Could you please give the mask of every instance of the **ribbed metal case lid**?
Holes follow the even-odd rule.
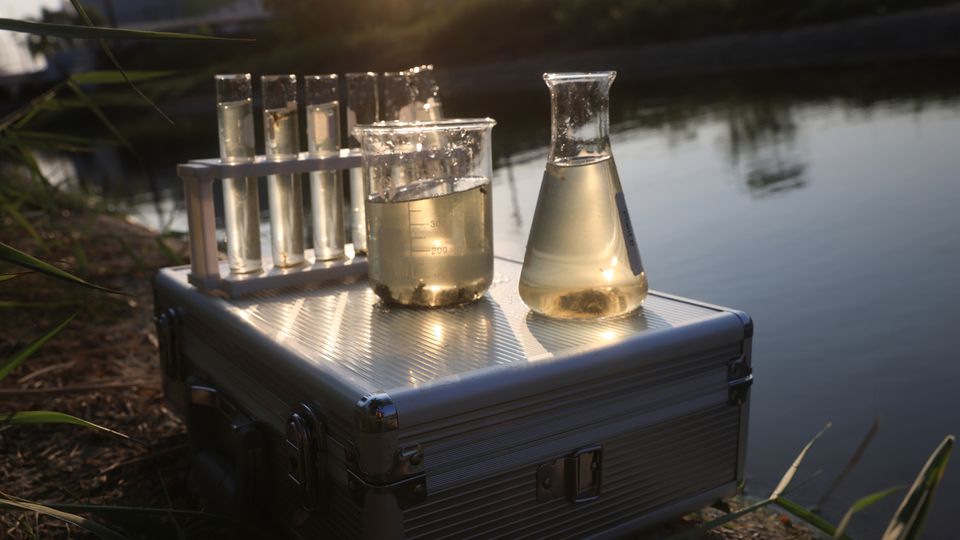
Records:
[[[508,382],[500,376],[530,370],[555,370],[545,366],[590,355],[602,370],[602,357],[624,352],[642,341],[651,341],[663,330],[720,320],[731,341],[744,331],[738,320],[729,312],[652,293],[640,311],[625,318],[592,322],[551,320],[532,314],[521,301],[516,288],[521,264],[498,258],[495,264],[495,280],[488,294],[478,302],[454,308],[426,310],[384,306],[369,288],[363,275],[304,289],[262,293],[239,299],[221,300],[226,310],[244,322],[250,329],[296,355],[299,361],[333,374],[366,393],[385,392],[406,402],[398,404],[402,423],[425,421],[430,409],[460,393],[475,396],[485,388]]]

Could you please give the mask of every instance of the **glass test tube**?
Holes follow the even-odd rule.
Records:
[[[353,132],[353,128],[359,124],[370,124],[379,120],[379,102],[377,78],[376,73],[367,72],[365,73],[346,73],[347,89],[347,105],[346,109],[348,142],[350,148],[360,148],[360,143]],[[350,170],[350,195],[351,237],[356,254],[365,254],[367,250],[367,228],[365,216],[365,207],[367,192],[366,184],[364,180],[362,167],[357,167]]]
[[[303,212],[301,179],[299,174],[268,175],[267,181],[270,215],[271,240],[274,265],[281,268],[297,266],[305,263]],[[296,76],[292,75],[266,75],[261,77],[264,113],[265,152],[268,160],[296,159],[300,149],[297,101]]]
[[[381,118],[386,121],[416,121],[415,103],[416,97],[412,74],[407,70],[397,72],[383,72],[383,79],[384,104]]]
[[[254,177],[239,178],[223,178],[222,184],[228,265],[231,272],[239,274],[256,272],[262,269],[260,238],[260,225],[258,179]],[[239,74],[220,74],[215,76],[217,99],[220,157],[222,161],[231,163],[251,161],[255,158],[255,146],[251,83],[250,73]]]
[[[416,121],[438,121],[444,118],[439,92],[439,88],[434,77],[434,69],[432,63],[415,67],[407,70],[410,78],[410,84],[413,89],[414,99],[414,116]]]
[[[313,240],[316,261],[321,261],[342,258],[344,254],[343,193],[338,169],[330,171],[312,171],[310,175]],[[340,147],[340,128],[338,78],[334,73],[325,75],[307,75],[304,79],[304,97],[307,120],[307,150],[311,155],[324,157],[338,155]]]

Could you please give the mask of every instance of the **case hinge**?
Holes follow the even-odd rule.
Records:
[[[743,405],[746,401],[749,389],[753,382],[753,377],[752,368],[746,360],[745,356],[740,356],[728,362],[727,378],[728,384],[728,403],[737,406]]]
[[[287,481],[293,488],[297,504],[303,509],[309,511],[317,508],[324,495],[324,488],[327,474],[326,465],[326,450],[324,432],[325,426],[320,416],[307,403],[300,403],[294,409],[287,421],[284,446],[288,463]]]
[[[598,445],[580,449],[569,455],[540,465],[537,470],[537,500],[541,502],[563,497],[574,503],[581,503],[598,499],[601,493],[602,479],[602,447]]]
[[[154,318],[158,340],[162,371],[171,379],[175,381],[183,381],[185,377],[180,339],[180,331],[181,317],[178,309],[172,307],[158,313]]]

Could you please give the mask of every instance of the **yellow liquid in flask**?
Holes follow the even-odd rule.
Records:
[[[625,206],[622,190],[613,157],[608,156],[568,158],[547,164],[533,221],[519,284],[520,297],[532,310],[551,317],[565,319],[617,317],[631,312],[640,307],[647,294],[648,287]]]

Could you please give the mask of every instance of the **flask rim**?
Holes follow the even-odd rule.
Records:
[[[554,72],[556,73],[547,72],[543,74],[543,78],[548,84],[554,82],[581,82],[605,80],[611,82],[615,79],[617,72],[613,70],[607,71],[577,72]]]

